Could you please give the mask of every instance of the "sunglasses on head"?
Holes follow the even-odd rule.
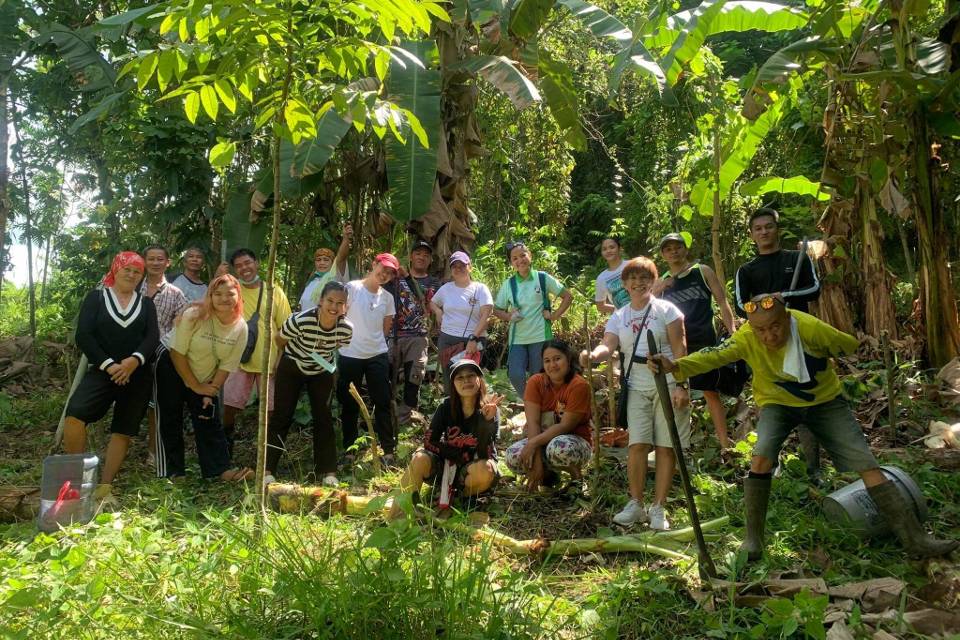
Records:
[[[767,295],[758,299],[745,302],[743,305],[744,310],[749,314],[756,312],[759,309],[769,310],[773,308],[775,304],[780,301],[775,296]]]

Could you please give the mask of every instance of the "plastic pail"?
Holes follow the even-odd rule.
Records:
[[[864,537],[879,536],[889,532],[889,527],[870,496],[861,479],[836,491],[824,498],[822,506],[824,513],[829,520],[854,531]],[[889,481],[895,486],[906,504],[913,508],[918,520],[923,523],[927,516],[927,507],[925,499],[915,481],[903,470],[893,466],[882,466],[881,470]]]
[[[95,505],[92,495],[97,485],[97,468],[99,461],[96,455],[88,453],[47,456],[43,463],[43,473],[37,526],[40,530],[48,532],[56,531],[62,525],[87,522],[93,517]]]

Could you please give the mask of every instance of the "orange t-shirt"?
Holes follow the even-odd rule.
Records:
[[[561,421],[564,411],[568,410],[582,415],[579,424],[573,429],[572,433],[590,442],[592,438],[591,419],[590,385],[580,374],[575,374],[570,381],[558,387],[552,384],[546,374],[540,373],[531,376],[526,385],[524,400],[539,405],[541,412],[553,412],[556,417],[555,425]]]

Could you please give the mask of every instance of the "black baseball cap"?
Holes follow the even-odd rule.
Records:
[[[675,241],[681,243],[685,247],[687,247],[687,243],[683,237],[680,233],[670,233],[662,237],[658,247],[662,250],[664,245],[669,242]]]
[[[413,245],[411,249],[411,253],[417,250],[421,249],[425,249],[431,253],[433,253],[433,249],[432,245],[428,242],[424,240],[419,240]]]

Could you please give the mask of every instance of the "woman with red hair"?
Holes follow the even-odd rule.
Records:
[[[90,292],[83,301],[78,319],[76,342],[91,364],[68,401],[64,425],[64,451],[69,454],[83,453],[87,447],[86,425],[101,419],[113,407],[110,440],[106,452],[101,485],[95,494],[104,498],[110,491],[112,482],[126,456],[131,438],[136,436],[150,400],[152,373],[148,363],[159,345],[159,332],[156,312],[153,302],[136,291],[145,271],[145,260],[135,252],[125,251],[116,256],[102,282],[102,287]]]
[[[219,391],[229,374],[238,369],[247,338],[247,326],[243,319],[243,305],[239,281],[231,275],[225,274],[214,279],[203,298],[186,309],[179,318],[159,349],[155,370],[154,394],[157,407],[157,476],[174,478],[185,476],[183,425],[183,409],[185,404],[192,419],[202,477],[231,481],[246,479],[253,470],[231,468],[228,444],[216,405]]]

